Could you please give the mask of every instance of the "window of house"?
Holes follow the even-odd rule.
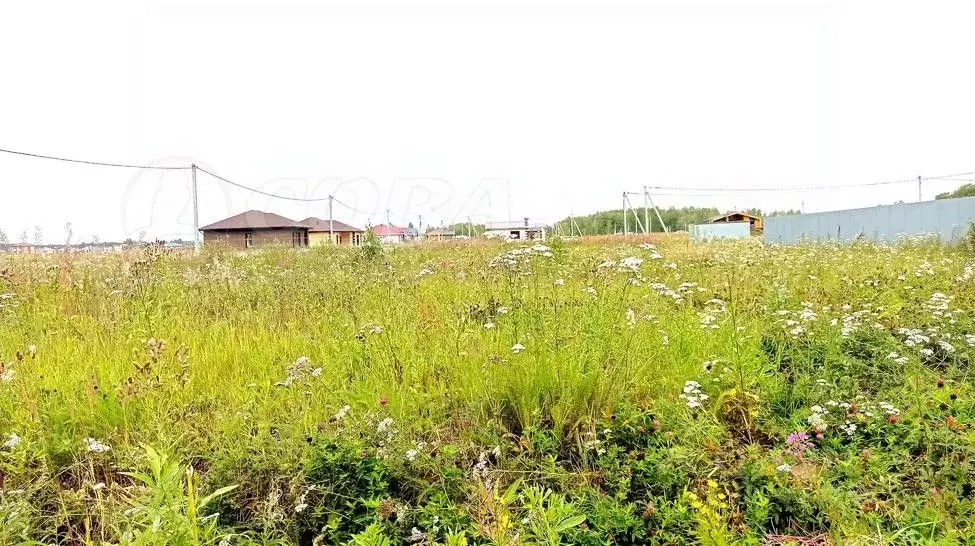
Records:
[[[253,247],[253,233],[249,232],[245,232],[244,236],[245,248],[249,248]]]
[[[362,234],[357,232],[353,232],[351,235],[351,244],[354,246],[360,246],[361,244],[362,238]]]

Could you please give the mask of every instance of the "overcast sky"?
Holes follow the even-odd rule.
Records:
[[[852,184],[975,171],[975,147],[971,28],[975,22],[975,2],[815,1],[673,1],[630,3],[405,3],[152,2],[18,2],[5,4],[0,24],[0,48],[4,52],[0,85],[0,148],[94,160],[161,165],[197,163],[233,181],[296,197],[324,197],[331,193],[355,211],[336,204],[334,218],[361,225],[386,221],[403,224],[423,216],[425,224],[529,216],[545,220],[620,206],[621,192],[649,186],[746,188]],[[136,236],[192,237],[192,203],[188,173],[90,167],[0,154],[0,226],[12,241],[40,226],[46,242],[62,242],[65,222],[72,222],[75,241]],[[656,204],[829,210],[917,199],[916,183],[816,192],[768,192],[683,196],[657,189]],[[327,216],[326,204],[273,201],[199,175],[200,225],[253,208],[295,217]],[[958,184],[928,180],[923,187],[925,200]]]

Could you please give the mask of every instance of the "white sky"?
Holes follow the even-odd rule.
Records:
[[[401,225],[423,214],[424,224],[528,216],[548,220],[620,206],[621,192],[648,185],[726,187],[840,185],[975,171],[975,146],[971,27],[975,21],[974,2],[822,1],[685,2],[679,0],[642,3],[427,3],[341,4],[253,2],[8,2],[0,19],[0,148],[104,161],[174,165],[195,162],[233,180],[288,195],[324,197],[331,192],[360,212],[335,207],[335,219],[362,225],[391,219]],[[13,241],[41,226],[46,242],[63,242],[65,221],[73,222],[74,241],[138,236],[193,237],[189,175],[89,167],[0,154],[0,226]],[[754,193],[682,197],[660,194],[656,204],[827,210],[916,199],[917,184],[836,191]],[[327,215],[327,206],[272,200],[221,184],[200,174],[200,225],[249,209],[261,209],[299,218]],[[925,200],[958,184],[931,180],[924,185]]]

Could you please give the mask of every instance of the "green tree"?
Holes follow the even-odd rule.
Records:
[[[936,200],[975,196],[975,184],[967,183],[959,187],[953,191],[940,193],[936,195]]]

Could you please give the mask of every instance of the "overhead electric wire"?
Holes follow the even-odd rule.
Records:
[[[0,148],[0,152],[17,155],[45,159],[100,166],[127,168],[142,169],[171,170],[190,170],[191,166],[163,166],[141,165],[117,163],[75,159],[24,152]]]
[[[356,208],[343,202],[331,195],[323,198],[301,198],[281,195],[265,191],[238,183],[217,174],[201,167],[197,166],[197,170],[207,174],[223,182],[245,190],[264,195],[268,197],[285,200],[301,202],[324,202],[332,199],[334,203],[341,205],[353,212],[360,213],[368,213],[368,211],[364,211]]]
[[[840,185],[826,185],[795,187],[747,187],[743,188],[715,187],[646,186],[648,189],[672,191],[677,193],[656,193],[656,195],[681,196],[719,196],[729,192],[763,192],[772,191],[789,193],[822,190],[829,190],[911,183],[928,180],[971,182],[975,179],[961,179],[955,177],[975,175],[975,171],[946,175],[934,176],[888,181]],[[129,164],[76,159],[32,153],[0,148],[0,152],[28,157],[97,166],[140,169],[169,170],[190,170],[194,166],[166,166]],[[321,198],[303,198],[286,196],[265,191],[232,181],[197,165],[197,169],[221,181],[245,190],[272,198],[300,202],[322,202],[331,200],[353,211],[362,212],[357,209],[331,196]]]
[[[331,197],[319,198],[303,198],[279,195],[261,190],[238,183],[230,180],[217,174],[198,166],[197,167],[198,170],[207,174],[219,180],[234,186],[256,193],[270,197],[285,200],[304,202],[319,202],[328,201]]]
[[[843,189],[857,187],[866,187],[899,184],[914,183],[918,182],[918,178],[842,185],[827,185],[796,187],[751,187],[741,188],[691,187],[663,186],[648,186],[649,189],[688,192],[761,192],[766,191],[789,192],[798,192],[818,190]],[[971,175],[975,172],[967,172],[948,175],[921,177],[920,181],[931,180],[949,180],[953,177]]]

